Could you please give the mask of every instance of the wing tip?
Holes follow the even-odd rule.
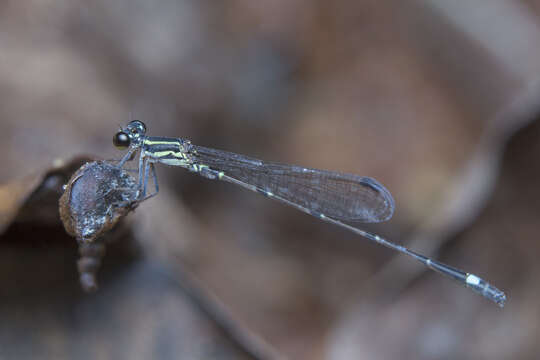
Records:
[[[384,199],[385,205],[383,211],[374,214],[370,222],[382,222],[387,221],[392,218],[395,208],[395,202],[389,190],[379,182],[373,178],[369,177],[364,177],[363,182],[374,190],[382,195]]]

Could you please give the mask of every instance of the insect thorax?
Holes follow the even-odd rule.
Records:
[[[168,165],[185,167],[191,165],[193,161],[189,153],[191,145],[189,140],[177,138],[155,137],[146,137],[143,142],[143,146],[144,156],[151,158],[158,162]]]

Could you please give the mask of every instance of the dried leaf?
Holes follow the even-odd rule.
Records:
[[[15,180],[0,186],[0,233],[3,233],[10,224],[14,221],[26,221],[35,220],[41,223],[49,223],[58,221],[58,216],[55,208],[58,198],[62,192],[62,187],[73,172],[85,162],[88,161],[88,157],[76,157],[69,161],[59,160],[55,161],[50,169],[48,169],[42,173],[33,174],[22,179]]]

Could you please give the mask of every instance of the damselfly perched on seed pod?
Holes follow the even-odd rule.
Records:
[[[125,170],[105,161],[95,161],[87,163],[77,170],[66,185],[64,192],[60,199],[59,206],[60,217],[67,232],[76,238],[79,244],[80,258],[77,263],[81,284],[84,290],[91,292],[97,289],[96,275],[101,265],[101,261],[105,252],[105,235],[126,215],[138,205],[139,188],[136,180]]]
[[[165,137],[147,136],[145,123],[135,119],[113,136],[113,143],[117,148],[129,150],[116,166],[120,169],[138,153],[138,181],[136,201],[140,202],[156,195],[159,190],[155,167],[155,163],[181,167],[209,179],[226,181],[276,200],[322,220],[341,227],[391,249],[416,259],[429,268],[461,283],[502,307],[507,299],[504,293],[479,277],[429,258],[383,238],[355,227],[345,222],[381,222],[390,219],[394,211],[394,201],[389,191],[377,181],[371,178],[354,175],[263,161],[238,154],[195,145],[186,139]],[[147,193],[150,175],[153,179],[154,190],[151,194]]]

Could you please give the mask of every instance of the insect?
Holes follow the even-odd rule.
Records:
[[[376,235],[350,225],[345,222],[381,222],[390,219],[394,211],[394,201],[389,191],[377,181],[368,177],[264,161],[225,151],[194,145],[187,139],[177,138],[146,136],[146,124],[138,120],[134,120],[114,135],[113,143],[118,149],[128,150],[117,166],[123,167],[126,162],[133,159],[139,150],[138,165],[139,201],[146,200],[159,192],[155,167],[155,163],[181,167],[209,179],[225,181],[274,199],[324,221],[338,226],[377,243],[415,259],[429,268],[462,284],[502,307],[506,300],[506,294],[479,277],[429,258]],[[147,188],[151,174],[155,188],[153,193],[147,194]]]

